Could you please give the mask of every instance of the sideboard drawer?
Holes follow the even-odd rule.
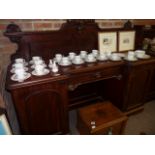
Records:
[[[98,81],[103,79],[116,78],[120,78],[121,76],[121,67],[117,67],[113,68],[109,68],[102,70],[96,70],[93,72],[92,70],[91,72],[79,73],[79,75],[75,74],[77,75],[73,75],[71,74],[69,78],[69,84],[72,85],[76,85],[76,84],[78,85],[95,81]]]

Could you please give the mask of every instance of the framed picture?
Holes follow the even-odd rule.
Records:
[[[102,52],[116,52],[117,50],[117,32],[99,32],[98,35],[99,51]]]
[[[118,36],[119,42],[118,44],[119,48],[118,47],[119,52],[124,51],[134,50],[135,48],[135,31],[119,31],[118,34],[119,32]]]
[[[11,131],[10,127],[6,118],[5,114],[1,114],[3,115],[0,115],[0,135],[11,135],[12,134]]]

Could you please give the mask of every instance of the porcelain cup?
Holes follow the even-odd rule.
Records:
[[[100,60],[104,60],[108,58],[107,57],[106,54],[102,53],[98,55],[98,59]]]
[[[80,51],[80,54],[81,58],[85,59],[87,56],[87,51]]]
[[[39,56],[33,56],[32,59],[34,62],[37,61],[41,60],[41,57]]]
[[[79,64],[83,62],[83,61],[80,55],[76,55],[73,60],[73,62],[78,63]]]
[[[87,55],[87,60],[90,61],[90,62],[95,60],[94,55],[91,53]]]
[[[133,51],[129,51],[127,55],[127,59],[130,60],[134,60],[135,58],[135,52]]]
[[[44,63],[44,62],[41,58],[40,60],[34,61],[34,65],[36,66],[37,65],[43,65]]]
[[[21,80],[25,78],[25,73],[26,73],[24,69],[22,68],[17,68],[19,69],[15,69],[15,73],[17,77],[17,79]]]
[[[35,69],[36,74],[40,75],[44,73],[44,71],[45,67],[42,65],[36,65],[34,69]]]
[[[15,70],[18,69],[24,69],[24,64],[22,63],[17,63],[13,64],[13,66]]]
[[[94,57],[97,57],[99,53],[98,50],[94,50],[96,49],[92,50],[92,53]]]
[[[73,60],[76,55],[76,53],[72,52],[70,52],[69,55],[69,59],[72,60]]]
[[[69,57],[62,57],[61,62],[61,64],[66,65],[70,64],[70,62]]]
[[[119,60],[120,58],[120,56],[116,53],[112,53],[111,56],[112,60]]]
[[[55,55],[55,59],[57,63],[58,61],[58,64],[61,60],[63,56],[61,55],[63,54],[58,54],[60,53],[56,54]]]
[[[141,50],[136,50],[135,52],[136,56],[140,58],[144,57],[145,53],[145,51]]]
[[[16,60],[15,58],[15,63],[25,63],[25,59],[21,58],[17,58]]]

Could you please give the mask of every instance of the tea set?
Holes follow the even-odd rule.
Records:
[[[48,66],[46,64],[42,57],[38,56],[33,56],[31,60],[28,62],[24,61],[26,60],[22,58],[17,58],[12,65],[10,72],[14,74],[11,76],[11,80],[15,81],[22,82],[32,76],[31,75],[31,74],[35,76],[41,76],[46,75],[51,72],[56,75],[60,75],[58,74],[59,70],[59,66],[69,66],[73,64],[74,65],[81,65],[85,63],[93,63],[97,61],[108,61],[106,60],[115,61],[120,61],[123,59],[125,59],[127,61],[136,61],[139,59],[149,59],[151,55],[147,55],[145,51],[141,50],[131,51],[126,52],[128,53],[123,53],[103,52],[98,52],[100,51],[94,49],[93,51],[89,53],[86,51],[80,51],[80,53],[78,54],[74,52],[70,52],[69,51],[68,56],[63,56],[63,55],[59,53],[55,54],[54,58],[53,59],[49,59],[49,63]],[[48,67],[50,68],[48,70],[47,66]],[[31,68],[30,71],[29,70],[30,67]],[[28,67],[29,64],[29,68]]]

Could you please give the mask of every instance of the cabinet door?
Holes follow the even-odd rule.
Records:
[[[127,82],[126,81],[127,86],[126,91],[124,108],[125,110],[129,110],[133,108],[135,108],[143,104],[144,103],[144,99],[146,95],[146,93],[148,89],[151,73],[151,69],[147,68],[139,68],[131,70],[131,72],[129,72],[129,74]]]
[[[152,75],[149,87],[148,92],[146,97],[146,101],[149,101],[155,99],[155,68],[152,72]]]
[[[21,129],[23,134],[56,134],[60,133],[62,134],[67,132],[68,131],[68,127],[67,106],[67,88],[65,84],[61,83],[47,83],[49,84],[35,85],[37,86],[28,87],[21,89],[19,89],[13,92],[14,101],[19,118],[20,126],[21,124]]]

